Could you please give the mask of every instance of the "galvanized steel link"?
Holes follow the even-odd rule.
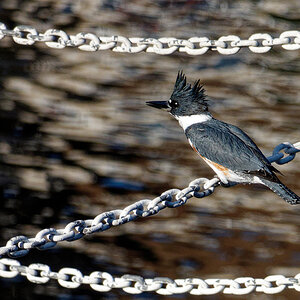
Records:
[[[161,210],[167,207],[174,208],[185,204],[188,199],[194,196],[197,197],[202,197],[210,195],[213,191],[215,187],[219,185],[219,181],[216,177],[211,180],[204,178],[200,178],[192,181],[189,185],[189,187],[182,190],[174,189],[168,190],[152,200],[144,199],[130,205],[121,210],[120,209],[102,213],[97,216],[93,219],[83,220],[77,220],[66,225],[64,229],[57,229],[52,228],[44,229],[37,233],[34,238],[28,238],[25,236],[17,236],[10,239],[5,246],[0,248],[0,255],[2,256],[7,254],[11,257],[20,257],[26,255],[30,249],[34,248],[43,249],[53,248],[58,242],[65,241],[73,241],[79,239],[85,235],[107,230],[113,226],[118,226],[134,220],[140,217],[145,217],[156,214]],[[204,188],[208,191],[199,192],[199,190]]]
[[[300,31],[295,30],[282,32],[279,37],[275,38],[266,33],[256,33],[250,36],[249,39],[243,40],[239,37],[234,35],[222,36],[217,40],[211,40],[206,37],[192,37],[188,39],[179,39],[172,37],[151,38],[127,37],[117,35],[109,37],[105,36],[98,36],[92,33],[87,33],[81,32],[75,35],[68,35],[65,31],[56,29],[48,29],[43,33],[39,33],[33,26],[21,25],[17,26],[12,30],[7,29],[5,24],[0,22],[0,40],[7,36],[13,38],[14,42],[24,45],[31,45],[37,42],[44,42],[49,48],[62,49],[66,47],[76,47],[81,50],[86,51],[103,51],[109,49],[115,52],[136,53],[143,52],[155,53],[161,55],[169,55],[177,51],[186,53],[189,55],[200,55],[204,54],[209,50],[215,50],[224,55],[230,55],[235,54],[243,47],[248,47],[250,51],[257,53],[266,53],[274,46],[281,45],[283,49],[290,50],[296,50],[300,49]]]
[[[271,163],[275,162],[278,164],[284,164],[289,162],[295,158],[296,154],[296,153],[300,152],[300,142],[294,143],[296,144],[290,144],[289,142],[285,142],[276,146],[273,151],[272,156],[268,157],[269,162]],[[281,152],[283,149],[284,151],[287,155],[288,156],[284,157],[284,154]]]
[[[5,278],[13,278],[19,275],[25,277],[31,282],[38,284],[45,284],[51,279],[56,280],[62,287],[73,289],[77,288],[83,284],[88,285],[94,290],[100,292],[107,292],[113,289],[120,289],[129,294],[139,294],[143,292],[155,292],[162,295],[175,295],[189,293],[193,295],[214,295],[220,293],[236,295],[245,295],[253,292],[257,292],[269,294],[278,294],[287,288],[294,289],[299,292],[300,290],[300,273],[293,277],[286,277],[282,275],[272,275],[265,278],[240,277],[235,279],[205,279],[195,278],[177,279],[173,280],[167,277],[145,278],[136,275],[126,274],[120,277],[115,277],[109,273],[105,272],[95,271],[88,275],[83,275],[82,272],[75,268],[63,268],[56,272],[51,271],[50,267],[46,264],[34,263],[28,266],[24,266],[14,259],[2,258],[0,261],[0,277]]]
[[[62,229],[46,228],[37,233],[35,237],[31,238],[22,235],[13,237],[7,242],[6,246],[0,247],[0,256],[7,255],[14,258],[26,255],[30,249],[35,248],[42,250],[51,248],[56,246],[58,242],[65,241],[73,241],[81,238],[85,235],[104,231],[114,226],[118,226],[134,220],[141,217],[147,217],[156,214],[161,210],[167,208],[175,208],[184,205],[190,197],[202,198],[211,195],[214,191],[215,187],[220,186],[220,180],[216,177],[210,180],[206,178],[199,178],[192,181],[187,188],[181,190],[177,189],[171,189],[164,192],[159,196],[152,200],[148,199],[143,199],[132,204],[124,208],[110,211],[99,214],[94,219],[78,220],[71,222]],[[294,159],[296,153],[300,151],[300,142],[293,144],[286,142],[275,147],[272,156],[268,157],[270,163],[275,162],[279,164],[284,164]],[[287,155],[285,158],[282,149]]]

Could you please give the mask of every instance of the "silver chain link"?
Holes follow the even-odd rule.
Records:
[[[57,280],[62,287],[73,289],[78,288],[81,284],[89,285],[94,290],[100,292],[107,292],[113,289],[121,289],[125,292],[131,294],[139,294],[145,292],[155,292],[161,295],[169,295],[189,293],[193,295],[214,295],[220,293],[238,295],[245,295],[254,292],[258,292],[268,294],[277,294],[288,288],[300,292],[300,273],[293,277],[286,277],[282,275],[272,275],[265,278],[240,277],[235,279],[205,279],[195,278],[177,279],[173,280],[167,277],[145,278],[140,276],[127,274],[120,277],[115,277],[109,273],[105,272],[95,271],[88,275],[83,275],[82,272],[74,268],[62,268],[57,272],[53,272],[47,264],[35,263],[25,266],[21,265],[19,261],[3,257],[0,261],[0,277],[7,278],[13,278],[19,275],[26,277],[31,282],[38,284],[46,284],[50,279]]]
[[[188,187],[182,190],[176,189],[171,189],[164,192],[158,197],[154,198],[153,200],[145,199],[136,202],[122,209],[114,210],[102,213],[98,215],[93,219],[81,220],[77,220],[69,223],[65,228],[61,229],[48,228],[44,229],[37,233],[35,237],[31,238],[22,235],[11,238],[6,244],[6,246],[0,247],[0,256],[7,255],[14,258],[26,255],[31,248],[44,249],[48,249],[56,246],[58,242],[67,241],[73,241],[81,238],[86,235],[104,231],[114,226],[118,226],[129,222],[141,217],[146,217],[151,216],[166,208],[174,208],[184,205],[190,197],[202,198],[211,195],[216,187],[220,185],[220,180],[216,177],[210,180],[206,178],[198,178],[189,183]],[[300,142],[293,144],[286,142],[275,147],[272,156],[268,157],[270,163],[275,162],[279,164],[284,164],[294,159],[296,153],[300,151]],[[282,149],[287,155],[285,158]]]
[[[266,33],[256,33],[244,40],[235,35],[222,36],[217,40],[211,40],[206,37],[192,37],[188,39],[179,39],[171,37],[153,38],[144,38],[117,36],[98,36],[92,33],[79,33],[75,35],[68,35],[64,30],[48,29],[43,33],[39,33],[34,27],[25,25],[16,26],[13,30],[9,30],[5,24],[0,22],[0,40],[7,36],[12,38],[16,43],[24,45],[31,45],[37,42],[44,42],[49,48],[62,49],[66,47],[76,47],[81,50],[86,51],[101,51],[110,49],[115,52],[137,53],[142,52],[156,53],[162,55],[168,55],[177,51],[186,53],[190,55],[200,55],[204,54],[209,50],[214,50],[224,55],[236,54],[242,47],[247,47],[251,51],[255,53],[265,53],[271,50],[272,46],[281,46],[286,50],[296,50],[300,49],[300,31],[295,30],[282,32],[279,37],[275,38]]]
[[[300,142],[294,143],[296,144],[290,144],[289,142],[285,142],[276,146],[273,151],[272,156],[268,157],[269,162],[271,163],[275,162],[278,164],[284,164],[289,162],[295,158],[297,152],[300,152]],[[284,151],[287,155],[288,156],[284,157],[284,154],[281,152],[283,149]]]
[[[31,238],[22,235],[11,238],[6,244],[6,246],[0,248],[0,257],[7,254],[11,257],[20,257],[26,255],[30,249],[35,248],[42,250],[54,247],[58,242],[65,241],[73,241],[79,239],[85,235],[107,230],[113,226],[118,226],[134,220],[140,217],[146,217],[156,214],[161,210],[167,207],[174,208],[185,204],[189,198],[194,197],[200,198],[205,197],[213,193],[215,187],[219,185],[219,178],[214,178],[210,180],[205,178],[200,178],[192,181],[187,188],[182,190],[176,189],[171,189],[166,191],[152,200],[144,199],[136,202],[126,207],[122,210],[120,209],[102,213],[97,216],[93,219],[82,220],[78,220],[71,222],[63,229],[58,229],[50,228],[44,229],[37,233],[35,237]]]

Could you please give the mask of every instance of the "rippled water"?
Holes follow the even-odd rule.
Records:
[[[277,47],[267,54],[255,54],[246,49],[233,56],[222,56],[215,52],[195,57],[177,53],[170,56],[160,56],[152,54],[120,54],[108,51],[92,53],[73,49],[53,50],[40,43],[29,47],[17,45],[7,38],[0,41],[0,123],[0,151],[1,155],[0,186],[2,198],[0,215],[1,233],[1,246],[14,235],[32,236],[45,227],[63,228],[68,222],[78,219],[89,219],[105,211],[122,208],[140,199],[153,198],[169,188],[184,188],[193,179],[199,177],[212,178],[214,174],[193,152],[177,122],[169,115],[146,106],[144,101],[166,99],[170,96],[178,69],[183,69],[191,82],[201,77],[211,101],[211,110],[215,117],[239,126],[251,135],[267,156],[279,142],[299,142],[300,112],[300,68],[299,51],[287,51]],[[202,199],[191,199],[183,207],[164,210],[157,215],[89,236],[76,242],[60,244],[52,250],[43,251],[33,250],[20,261],[26,265],[35,262],[48,263],[55,272],[66,266],[78,268],[85,274],[97,270],[119,275],[128,273],[151,277],[166,276],[173,278],[199,277],[204,278],[218,277],[231,278],[243,276],[264,277],[270,274],[296,275],[299,271],[299,207],[291,207],[267,189],[257,186],[237,186],[229,189],[218,188],[212,196]],[[106,35],[154,37],[171,36],[182,38],[201,36],[216,38],[222,35],[236,34],[246,39],[255,32],[267,32],[277,37],[282,31],[297,29],[300,6],[298,1],[163,1],[88,1],[48,1],[5,1],[0,4],[0,19],[11,27],[21,24],[33,25],[41,32],[49,28],[60,28],[71,34],[83,31]],[[117,290],[101,295],[84,287],[74,290],[66,290],[53,281],[46,285],[38,286],[19,278],[11,281],[0,280],[5,299],[61,298],[65,297],[90,299],[99,298],[132,298]],[[286,175],[281,180],[300,195],[300,164],[298,156],[292,163],[277,167]],[[296,299],[296,291],[285,291],[279,299]],[[232,296],[218,295],[207,299],[232,299]],[[259,299],[275,299],[270,295]],[[195,298],[184,294],[181,298]],[[159,298],[152,293],[149,298]]]

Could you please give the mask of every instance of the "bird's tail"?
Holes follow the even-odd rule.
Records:
[[[260,179],[263,183],[265,185],[269,188],[275,193],[282,198],[288,203],[292,205],[300,204],[300,197],[297,195],[282,183],[280,181],[276,182],[272,182],[261,178]]]

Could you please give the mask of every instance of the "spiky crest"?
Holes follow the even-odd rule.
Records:
[[[200,80],[195,81],[195,82],[192,87],[191,84],[187,84],[186,80],[186,76],[181,69],[178,73],[173,92],[171,98],[181,98],[183,99],[188,98],[202,105],[207,106],[208,106],[207,99],[206,100],[205,90],[201,84],[200,85]]]

